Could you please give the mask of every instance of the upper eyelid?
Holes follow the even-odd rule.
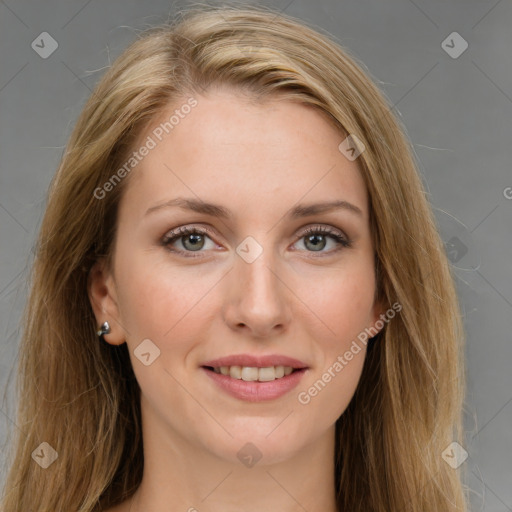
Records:
[[[169,235],[175,236],[180,234],[180,231],[191,231],[196,230],[202,233],[209,234],[215,234],[215,230],[208,226],[204,227],[206,226],[191,224],[189,225],[182,225],[167,231],[164,235],[165,238]],[[295,231],[295,234],[303,233],[312,230],[328,230],[336,232],[348,238],[346,234],[342,229],[326,224],[319,223],[315,224],[313,223]]]
[[[215,236],[215,232],[211,227],[207,226],[208,227],[192,224],[190,225],[183,225],[166,232],[162,239],[165,240],[174,238],[177,242],[182,236],[186,236],[187,232],[192,232],[197,231],[201,234],[209,236]],[[296,231],[294,235],[302,237],[306,235],[310,231],[321,231],[325,230],[325,233],[328,237],[332,231],[332,235],[338,235],[345,239],[350,244],[353,240],[345,232],[339,228],[329,225],[319,223],[317,224],[311,224]],[[186,231],[183,234],[182,231]]]

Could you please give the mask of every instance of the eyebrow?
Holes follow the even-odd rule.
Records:
[[[177,207],[219,218],[229,219],[233,217],[232,211],[222,206],[212,203],[208,203],[198,199],[192,198],[177,197],[161,204],[150,207],[144,215],[166,208]],[[294,219],[310,216],[337,210],[345,210],[356,214],[362,217],[363,213],[361,209],[353,204],[344,200],[335,200],[326,202],[310,204],[299,204],[292,208],[287,214],[288,217]]]

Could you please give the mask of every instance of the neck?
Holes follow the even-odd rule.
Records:
[[[180,510],[188,512],[240,512],[259,512],[263,510],[278,510],[282,512],[336,512],[334,473],[334,426],[313,442],[290,453],[285,453],[260,440],[261,452],[255,447],[238,449],[238,456],[247,463],[242,463],[237,457],[219,456],[212,447],[200,446],[174,431],[170,433],[169,426],[152,419],[144,423],[144,472],[141,484],[131,500],[129,512],[161,512],[171,510]],[[247,442],[230,440],[234,446],[244,446]],[[259,452],[263,456],[254,464]]]

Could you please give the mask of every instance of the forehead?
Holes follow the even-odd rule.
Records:
[[[337,148],[346,136],[335,128],[318,109],[277,97],[260,102],[249,101],[239,93],[227,90],[219,90],[205,95],[194,96],[195,104],[187,98],[174,102],[157,117],[141,135],[132,151],[136,151],[145,144],[152,147],[131,172],[122,203],[132,205],[138,216],[153,204],[184,195],[207,201],[226,203],[230,209],[261,214],[270,209],[275,213],[281,207],[289,207],[295,203],[331,199],[343,199],[358,205],[367,218],[367,192],[357,161],[349,161]]]

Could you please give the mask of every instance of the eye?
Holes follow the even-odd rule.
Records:
[[[162,244],[170,251],[176,253],[181,253],[189,257],[198,257],[190,253],[198,253],[205,252],[200,249],[205,248],[205,238],[209,239],[212,243],[211,250],[217,246],[208,235],[214,235],[209,229],[189,226],[183,226],[167,233],[162,240]],[[310,252],[330,253],[339,251],[342,247],[345,248],[351,247],[352,242],[339,231],[329,227],[321,226],[315,226],[307,229],[300,234],[300,240],[303,240],[303,246]],[[329,239],[334,242],[339,247],[329,251],[322,251],[326,247]],[[180,241],[182,248],[178,249],[171,247]]]
[[[311,250],[310,252],[315,252],[330,253],[339,251],[343,248],[347,248],[352,246],[352,241],[345,237],[342,232],[326,226],[313,226],[302,232],[300,240],[302,241],[304,247]],[[329,238],[339,247],[329,251],[322,251],[327,245]]]
[[[167,247],[170,251],[178,253],[191,252],[201,252],[201,249],[205,247],[205,238],[211,238],[206,234],[210,233],[210,230],[204,228],[190,227],[185,226],[176,229],[166,234],[162,240],[162,244]],[[170,247],[179,241],[185,250],[179,249],[177,250]],[[186,255],[190,257],[195,257],[195,255]]]

